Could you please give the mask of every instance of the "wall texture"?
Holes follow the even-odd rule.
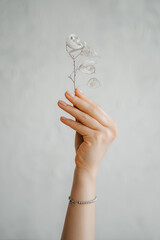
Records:
[[[64,92],[68,89],[73,91],[72,81],[67,78],[67,74],[71,71],[71,61],[65,51],[65,39],[71,33],[75,33],[90,44],[101,56],[97,69],[97,77],[101,80],[102,87],[98,89],[91,89],[84,85],[80,88],[92,99],[104,108],[107,113],[116,121],[119,129],[119,135],[107,153],[99,170],[99,175],[97,184],[96,223],[96,240],[156,240],[160,239],[160,139],[160,94],[160,0],[83,0],[79,1],[19,0],[0,0],[0,240],[42,240],[60,239],[72,181],[74,166],[74,131],[61,123],[59,119],[61,115],[66,115],[56,106],[59,99],[65,99]],[[84,83],[83,74],[79,80],[79,84]]]

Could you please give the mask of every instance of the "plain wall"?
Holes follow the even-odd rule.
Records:
[[[0,240],[41,240],[60,239],[67,207],[73,176],[75,151],[74,146],[74,131],[60,122],[60,116],[70,116],[57,106],[58,99],[65,100],[64,93],[67,89],[73,91],[73,83],[66,77],[72,71],[72,63],[65,50],[65,39],[72,33],[76,34],[98,52],[101,57],[97,65],[97,77],[101,83],[101,88],[92,89],[84,85],[84,75],[79,75],[78,84],[83,84],[81,88],[85,94],[100,105],[117,123],[119,131],[119,135],[108,151],[101,165],[97,182],[96,223],[96,240],[160,240],[160,115],[159,111],[160,107],[160,0],[86,0],[76,1],[22,0],[0,0],[0,7]]]

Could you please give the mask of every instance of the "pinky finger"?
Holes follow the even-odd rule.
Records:
[[[60,117],[60,119],[63,123],[67,125],[76,131],[83,136],[87,135],[91,135],[91,132],[92,130],[79,122],[75,121],[74,120],[63,117]]]

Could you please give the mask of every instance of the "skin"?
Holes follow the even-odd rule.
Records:
[[[76,131],[75,136],[75,149],[76,153],[75,160],[76,167],[75,167],[72,187],[70,195],[74,201],[86,201],[94,199],[96,195],[96,182],[98,171],[99,165],[107,151],[109,147],[118,135],[118,131],[116,122],[97,104],[88,97],[77,88],[75,89],[75,95],[67,91],[65,93],[65,97],[69,100],[72,105],[68,104],[60,99],[57,104],[60,108],[75,118],[75,120],[67,118],[62,117],[60,118],[61,122]],[[81,205],[77,204],[74,205],[69,203],[66,215],[63,229],[62,233],[61,240],[95,240],[95,203]]]

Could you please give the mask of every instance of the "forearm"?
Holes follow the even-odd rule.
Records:
[[[95,203],[90,203],[92,204],[78,204],[72,205],[74,204],[69,204],[68,207],[65,221],[61,240],[94,240],[95,230]],[[92,175],[87,172],[81,171],[77,169],[75,169],[72,188],[71,190],[71,194],[70,195],[73,200],[78,201],[84,201],[94,199],[96,195],[96,174]]]
[[[72,115],[76,119],[75,121],[71,119],[62,117],[61,120],[62,122],[76,131],[75,139],[75,143],[76,155],[75,157],[76,169],[74,174],[73,183],[71,191],[71,198],[75,201],[86,201],[94,199],[96,194],[96,180],[98,168],[100,163],[108,148],[116,137],[118,133],[116,123],[103,109],[84,94],[77,89],[76,88],[75,95],[68,92],[65,93],[66,98],[74,105],[72,106],[62,101],[59,101],[59,106],[65,111]],[[85,204],[73,204],[69,203],[68,207],[64,226],[61,240],[94,240],[95,230],[95,203]]]

